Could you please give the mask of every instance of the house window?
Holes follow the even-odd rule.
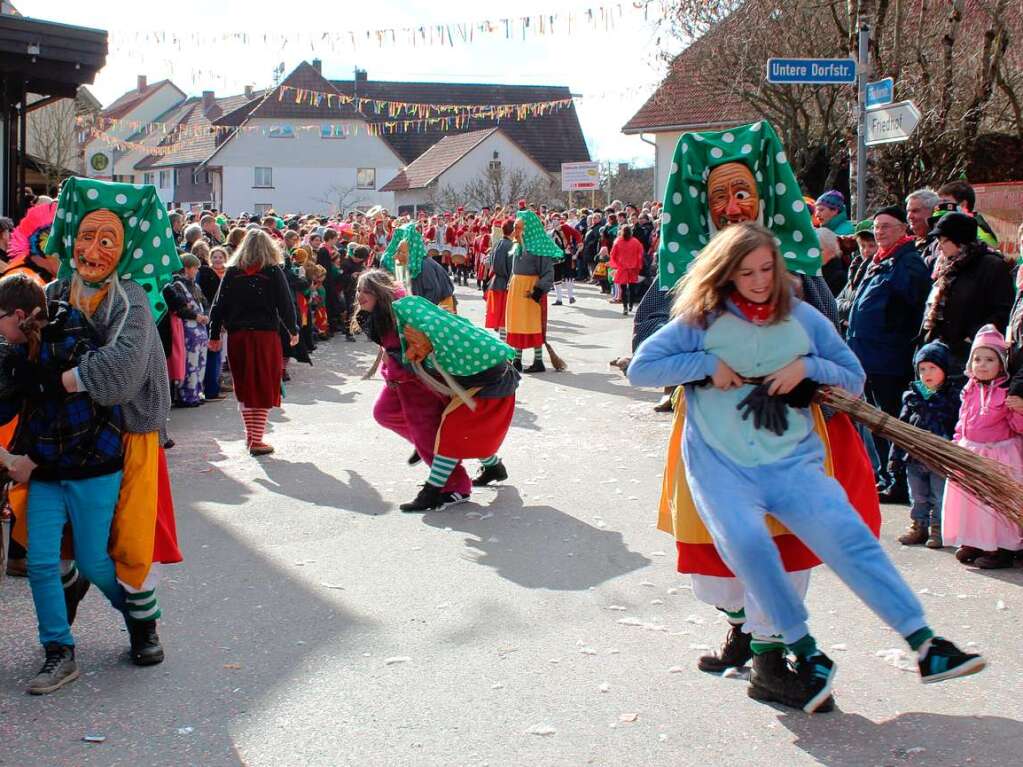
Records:
[[[170,184],[171,175],[171,171],[167,170],[161,170],[159,173],[159,186],[162,188],[167,188]]]
[[[114,182],[129,183],[134,183],[134,176],[131,174],[115,174],[111,177]]]
[[[272,167],[254,167],[254,187],[269,188],[273,186],[272,181]]]
[[[376,189],[375,172],[375,168],[358,168],[356,176],[356,185],[358,189]]]
[[[257,216],[262,217],[266,215],[272,208],[272,205],[269,203],[257,203],[254,205],[254,209]]]
[[[293,126],[285,124],[287,125],[283,125],[271,126],[267,135],[271,138],[294,138],[295,136]]]
[[[172,183],[174,188],[177,188],[179,181],[179,176],[178,169],[174,168],[172,171]]]
[[[193,185],[211,184],[211,175],[209,171],[201,168],[197,168],[193,170],[192,177],[192,181]]]
[[[149,185],[153,184],[154,176],[153,172],[147,172],[143,174],[143,183]]]
[[[321,138],[326,139],[343,139],[347,138],[347,132],[345,126],[342,124],[325,124],[321,126]]]

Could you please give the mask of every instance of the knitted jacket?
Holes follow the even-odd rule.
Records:
[[[130,280],[121,280],[120,284],[128,300],[127,306],[116,292],[105,297],[88,321],[103,344],[100,348],[87,352],[79,359],[77,370],[79,380],[95,402],[105,406],[121,405],[124,430],[130,433],[163,432],[170,411],[170,389],[166,362],[147,295],[139,284]],[[69,301],[70,280],[58,280],[49,284],[46,289],[48,300]],[[126,317],[117,339],[112,344],[110,338],[120,324],[126,312]],[[113,304],[109,319],[106,310],[112,299]]]

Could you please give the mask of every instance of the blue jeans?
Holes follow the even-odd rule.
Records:
[[[220,378],[222,370],[222,351],[213,352],[208,350],[206,357],[203,390],[207,399],[219,396],[220,392]]]
[[[116,578],[114,564],[108,553],[111,524],[121,484],[122,472],[83,480],[47,481],[32,480],[29,487],[27,510],[28,549],[27,560],[28,575],[37,614],[40,641],[43,645],[54,643],[73,646],[74,642],[68,623],[60,571],[61,543],[65,523],[70,523],[74,542],[74,553],[80,575],[97,586],[107,597],[115,609],[124,612],[126,594]]]
[[[941,515],[943,495],[945,487],[945,479],[916,461],[909,461],[906,467],[910,498],[912,502],[911,517],[913,521],[921,522],[925,525],[941,525]]]

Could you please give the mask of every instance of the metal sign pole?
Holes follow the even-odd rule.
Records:
[[[858,220],[866,218],[867,178],[866,115],[866,86],[870,71],[869,51],[870,27],[866,20],[861,20],[858,39],[858,56],[857,79],[858,104],[857,140],[855,183],[855,218]]]

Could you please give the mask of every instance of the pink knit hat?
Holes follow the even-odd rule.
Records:
[[[992,324],[987,324],[980,329],[976,334],[972,343],[970,355],[971,359],[975,350],[982,347],[987,348],[995,352],[1001,360],[1003,371],[1008,371],[1007,360],[1008,346],[1002,333]]]

